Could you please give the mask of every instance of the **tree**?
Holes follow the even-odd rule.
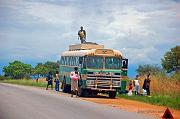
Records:
[[[16,79],[29,78],[32,72],[32,66],[29,64],[25,64],[20,61],[15,61],[11,63],[10,62],[8,66],[3,67],[3,71],[5,74],[5,76],[10,77]]]
[[[37,78],[46,76],[48,73],[49,72],[51,71],[54,75],[55,74],[59,67],[59,63],[50,61],[47,61],[47,62],[43,64],[44,63],[38,63],[35,67],[33,73],[33,74],[36,78],[37,75]]]
[[[150,73],[154,75],[157,74],[162,71],[162,69],[156,65],[147,64],[145,65],[139,65],[136,71],[137,71],[139,75],[147,75],[145,74]]]
[[[33,74],[39,77],[36,78],[47,76],[46,75],[48,72],[48,68],[44,65],[42,63],[38,63],[34,69]]]
[[[165,70],[169,73],[173,71],[174,71],[178,72],[180,69],[180,46],[175,46],[177,47],[171,48],[171,50],[165,53],[164,58],[161,59],[162,65]]]
[[[56,71],[59,70],[59,63],[50,61],[46,61],[48,62],[44,63],[44,66],[48,68],[48,71],[51,71],[55,76]]]

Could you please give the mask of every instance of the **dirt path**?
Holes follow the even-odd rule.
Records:
[[[101,104],[103,104],[111,106],[125,110],[133,112],[142,113],[140,114],[145,114],[153,116],[157,118],[161,118],[164,113],[164,112],[166,109],[166,107],[162,106],[158,106],[145,103],[136,101],[134,101],[126,99],[117,98],[115,99],[104,98],[100,97],[102,98],[82,98],[83,100],[87,100],[93,102]],[[176,110],[170,109],[170,111],[171,111],[174,118],[175,119],[180,119],[180,110]]]

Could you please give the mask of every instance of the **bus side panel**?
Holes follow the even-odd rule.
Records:
[[[72,67],[64,66],[60,65],[60,77],[61,81],[63,81],[65,77],[65,80],[66,84],[71,84],[70,76],[70,72],[71,72],[73,68]]]
[[[122,76],[127,76],[127,70],[122,70]]]

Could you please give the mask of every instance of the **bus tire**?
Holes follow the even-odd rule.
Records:
[[[92,96],[95,97],[97,96],[98,92],[96,91],[92,91]]]
[[[116,96],[116,91],[110,91],[109,94],[109,98],[115,98]]]

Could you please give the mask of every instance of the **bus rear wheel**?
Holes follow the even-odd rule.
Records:
[[[115,98],[116,96],[116,91],[110,91],[109,94],[110,99],[111,98]]]

